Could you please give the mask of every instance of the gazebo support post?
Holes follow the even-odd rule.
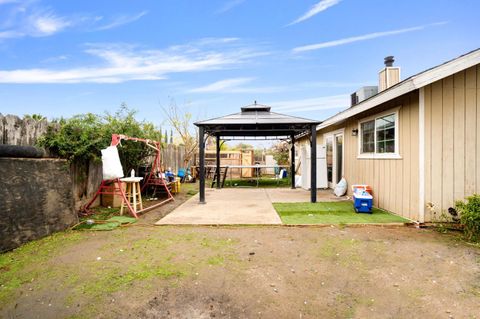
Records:
[[[216,135],[216,188],[219,189],[221,188],[221,184],[220,179],[221,179],[220,168],[220,135]]]
[[[199,130],[199,179],[200,177],[199,186],[199,203],[201,204],[205,204],[205,148],[204,127],[200,125]]]
[[[317,140],[316,133],[316,125],[311,125],[311,135],[310,133],[311,143],[311,172],[310,177],[311,183],[310,188],[311,186],[311,202],[314,203],[317,201],[317,165],[316,157],[317,157],[316,153],[317,149],[316,144]]]
[[[293,133],[291,136],[291,188],[294,189],[295,189],[295,137]]]

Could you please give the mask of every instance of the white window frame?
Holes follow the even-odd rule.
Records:
[[[335,187],[337,183],[333,182],[333,177],[337,172],[336,161],[335,161],[337,154],[336,155],[336,150],[334,146],[335,141],[335,137],[338,135],[342,135],[343,139],[342,154],[342,167],[341,167],[343,175],[345,175],[345,128],[342,128],[337,130],[328,132],[323,134],[323,144],[325,147],[325,152],[326,150],[326,141],[328,137],[332,137],[332,159],[333,163],[332,168],[332,183],[327,182],[327,183],[330,188],[334,188]],[[326,162],[326,158],[325,159],[325,164]],[[327,175],[327,179],[328,181],[328,177]],[[326,152],[325,155],[326,156]]]
[[[391,109],[360,120],[359,119],[358,126],[358,152],[357,159],[401,159],[399,148],[399,139],[400,135],[399,118],[399,111],[400,107],[396,107],[398,108]],[[377,145],[376,119],[389,115],[395,115],[395,153],[376,153]],[[374,152],[370,153],[362,153],[362,135],[361,124],[373,120],[375,124],[374,133]]]

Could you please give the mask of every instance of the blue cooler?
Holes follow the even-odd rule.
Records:
[[[353,194],[354,206],[356,212],[359,213],[372,213],[373,197],[369,193],[365,191],[360,191],[362,192],[356,192]]]

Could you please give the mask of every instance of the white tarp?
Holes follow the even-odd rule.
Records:
[[[121,178],[124,176],[122,166],[120,160],[118,151],[116,146],[110,146],[105,149],[101,150],[102,155],[103,173],[103,179],[106,180]]]

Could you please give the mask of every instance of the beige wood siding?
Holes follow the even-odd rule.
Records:
[[[383,104],[373,110],[363,113],[357,117],[351,118],[339,125],[333,126],[318,132],[318,144],[323,143],[323,134],[345,127],[344,146],[344,175],[349,185],[349,194],[351,195],[350,184],[369,184],[373,189],[374,205],[413,220],[418,220],[419,194],[418,162],[419,154],[418,150],[419,106],[418,92],[416,91]],[[352,136],[352,130],[357,129],[359,120],[386,111],[398,108],[398,118],[399,149],[400,159],[358,159],[358,150],[359,136]]]
[[[425,87],[425,204],[431,203],[435,206],[435,210],[438,214],[453,206],[455,201],[480,191],[480,172],[479,168],[480,160],[480,105],[479,101],[480,95],[480,65],[468,69],[433,83]],[[430,221],[432,217],[431,210],[426,210],[425,220]]]
[[[475,193],[480,193],[480,64],[435,82],[424,87],[424,123],[419,123],[419,94],[418,90],[387,102],[373,109],[348,119],[341,123],[318,131],[317,143],[322,145],[324,134],[341,129],[345,129],[344,144],[344,175],[349,185],[349,194],[351,195],[350,184],[367,184],[373,187],[374,205],[413,220],[419,220],[419,208],[432,202],[438,214],[454,206],[454,202]],[[359,120],[399,107],[399,149],[400,159],[357,159],[359,136],[352,136],[352,130],[357,129]],[[419,152],[419,127],[424,129],[424,171],[420,173]],[[420,204],[419,179],[421,173],[424,177],[424,202]],[[432,221],[432,212],[425,208],[425,222]]]

